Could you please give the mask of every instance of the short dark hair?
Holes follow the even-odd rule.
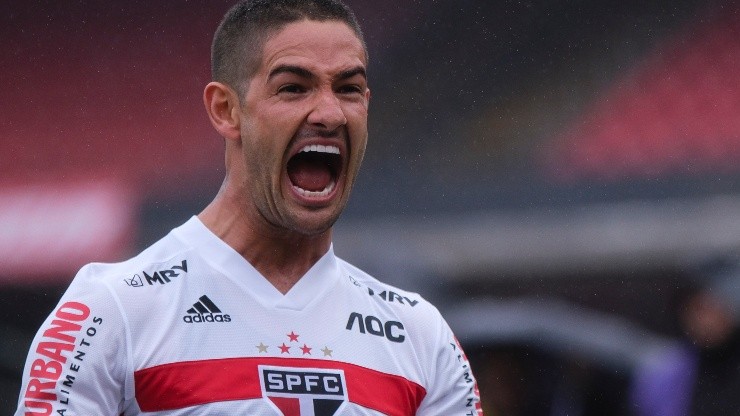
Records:
[[[245,0],[238,3],[226,13],[215,33],[211,51],[211,68],[213,80],[224,83],[242,93],[247,81],[253,76],[261,63],[261,50],[269,34],[282,28],[287,24],[306,19],[318,21],[336,20],[347,24],[361,41],[367,56],[367,50],[361,29],[354,14],[350,8],[339,0]]]

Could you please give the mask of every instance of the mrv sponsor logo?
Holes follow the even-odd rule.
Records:
[[[180,264],[174,264],[168,269],[158,270],[151,272],[144,271],[140,274],[136,274],[130,279],[124,279],[127,285],[134,287],[143,287],[145,284],[150,285],[158,284],[163,285],[171,282],[173,278],[181,276],[183,274],[187,274],[188,270],[187,260],[182,260]]]
[[[222,313],[221,309],[217,307],[213,301],[205,295],[202,295],[199,299],[192,307],[186,311],[187,313],[183,318],[184,322],[189,323],[218,322],[224,323],[225,322],[231,322],[231,317],[227,314]]]
[[[262,395],[268,399],[273,406],[285,416],[335,416],[347,399],[345,378],[343,370],[326,369],[259,366]]]

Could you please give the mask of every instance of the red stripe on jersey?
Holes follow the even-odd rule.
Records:
[[[278,408],[282,412],[283,416],[300,416],[300,405],[298,399],[279,397],[271,397],[270,399]]]
[[[161,365],[134,372],[136,399],[142,411],[148,412],[170,410],[223,401],[258,399],[263,396],[258,366],[261,365],[294,368],[308,368],[341,370],[344,372],[349,402],[392,416],[414,415],[427,391],[421,386],[400,376],[385,373],[348,363],[325,360],[267,357],[249,357],[180,362]]]

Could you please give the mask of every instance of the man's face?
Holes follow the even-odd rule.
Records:
[[[362,43],[346,24],[336,21],[323,22],[304,20],[287,25],[267,39],[262,50],[261,64],[247,85],[240,110],[241,134],[241,156],[245,165],[244,189],[248,192],[245,199],[261,217],[273,226],[305,235],[314,235],[329,230],[345,206],[362,160],[367,140],[367,116],[369,97],[366,75],[366,54]]]

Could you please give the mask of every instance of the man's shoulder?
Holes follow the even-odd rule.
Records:
[[[90,263],[82,267],[75,280],[81,279],[98,281],[115,287],[122,283],[126,286],[141,286],[147,284],[147,279],[161,279],[162,271],[170,270],[187,272],[187,253],[191,248],[178,239],[171,232],[136,255],[123,261],[111,263]],[[171,273],[165,272],[165,277]]]
[[[346,319],[345,329],[365,334],[382,335],[392,342],[387,345],[405,346],[413,349],[419,356],[432,357],[437,349],[447,344],[445,333],[446,324],[439,310],[419,293],[403,289],[378,279],[345,261],[342,265],[353,294],[351,311]]]
[[[341,267],[343,268],[350,283],[358,288],[360,293],[363,293],[371,299],[373,299],[380,305],[389,307],[401,314],[409,314],[413,315],[420,314],[428,317],[430,313],[435,315],[439,314],[435,306],[425,299],[419,293],[401,288],[393,284],[388,283],[371,275],[363,270],[343,260],[340,260]]]

